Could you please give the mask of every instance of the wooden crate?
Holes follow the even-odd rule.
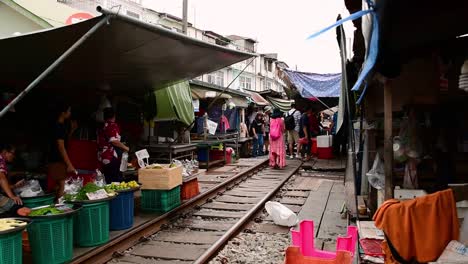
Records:
[[[141,185],[141,189],[148,190],[170,190],[182,184],[182,174],[183,170],[182,166],[178,166],[173,168],[169,168],[169,165],[161,165],[164,167],[161,169],[150,169],[142,168],[138,170],[138,180]]]

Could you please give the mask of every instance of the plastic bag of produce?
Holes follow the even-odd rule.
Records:
[[[298,221],[298,217],[295,213],[285,206],[278,202],[272,202],[270,201],[265,204],[265,208],[270,216],[271,216],[275,224],[282,226],[286,226],[290,227],[296,225]]]
[[[77,194],[79,190],[83,187],[83,178],[81,177],[72,178],[74,177],[70,178],[65,182],[64,191],[65,194],[73,194],[71,195]]]

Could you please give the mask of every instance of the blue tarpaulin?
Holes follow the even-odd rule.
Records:
[[[300,94],[303,98],[315,98],[334,97],[338,98],[340,96],[341,84],[341,73],[330,74],[326,74],[310,73],[288,70],[285,69],[284,72],[288,77],[290,81],[298,90]]]

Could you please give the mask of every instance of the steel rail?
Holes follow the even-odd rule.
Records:
[[[95,248],[84,254],[76,257],[70,262],[71,264],[86,263],[94,264],[99,263],[105,263],[111,260],[115,254],[121,252],[130,248],[148,236],[160,231],[162,225],[169,223],[171,218],[187,209],[191,208],[204,203],[209,199],[215,196],[220,192],[227,189],[232,185],[244,180],[262,169],[269,160],[265,160],[265,161],[249,168],[245,171],[240,172],[224,182],[217,185],[203,193],[185,202],[178,207],[141,225],[129,230],[113,239],[106,244]]]
[[[302,166],[297,166],[296,170],[292,171],[290,175],[284,179],[282,181],[251,209],[250,209],[246,215],[245,215],[225,233],[203,254],[197,259],[192,263],[197,264],[201,264],[206,263],[217,253],[220,248],[224,245],[240,231],[252,218],[257,212],[263,208],[265,203],[271,199],[281,188]]]

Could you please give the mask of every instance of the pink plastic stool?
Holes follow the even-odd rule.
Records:
[[[315,249],[314,242],[314,222],[311,220],[303,220],[300,224],[300,230],[298,231],[291,229],[292,245],[300,248],[301,252],[304,256],[308,256],[321,258],[328,259],[332,259],[336,258],[336,252],[325,251],[317,249]],[[348,226],[347,231],[347,235],[343,237],[338,235],[336,245],[336,250],[344,251],[348,251],[354,256],[357,241],[358,231],[356,226]]]

